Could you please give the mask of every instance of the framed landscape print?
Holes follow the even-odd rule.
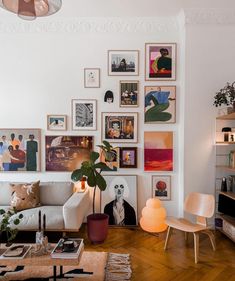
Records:
[[[153,176],[152,177],[152,196],[157,198],[161,200],[170,200],[171,198],[171,176],[163,175],[155,175]]]
[[[108,75],[111,76],[130,76],[139,75],[139,51],[137,50],[109,50],[108,53]]]
[[[55,136],[45,136],[45,149],[46,167],[46,171],[72,171],[80,167],[81,163],[86,160],[89,160],[90,153],[93,148],[93,136],[74,136],[66,135],[68,136],[60,135]]]
[[[41,129],[20,129],[0,129],[0,171],[4,172],[9,171],[20,171],[36,172],[41,170],[41,161],[40,157],[41,153]]]
[[[173,171],[173,132],[157,132],[153,131],[151,132],[144,132],[144,170],[147,171]]]
[[[120,107],[138,107],[139,91],[139,81],[120,81]]]
[[[146,43],[145,46],[145,80],[150,81],[157,81],[163,80],[167,81],[172,80],[176,80],[176,44],[174,43]]]
[[[84,87],[87,88],[99,88],[100,86],[100,69],[98,68],[85,68],[84,71]]]
[[[73,99],[72,102],[72,130],[96,130],[96,100],[88,99]]]
[[[145,123],[175,123],[176,121],[176,87],[174,86],[145,86]]]
[[[105,175],[104,177],[106,181],[107,187],[105,191],[101,192],[101,212],[109,215],[109,225],[124,227],[125,226],[136,226],[138,222],[137,221],[138,216],[137,215],[137,175]]]
[[[119,112],[115,113],[103,112],[102,115],[102,135],[101,133],[102,141],[106,140],[110,142],[114,142],[119,143],[123,142],[130,143],[136,143],[137,141],[138,129],[138,113],[135,112],[131,113],[123,113]]]
[[[137,168],[137,147],[120,147],[119,150],[119,167],[122,168]]]
[[[111,151],[112,155],[112,159],[108,159],[110,160],[108,162],[107,160],[103,151],[104,150],[100,150],[100,162],[104,162],[111,170],[112,168],[112,171],[117,171],[119,165],[118,164],[119,153],[119,149],[118,147],[114,147]],[[106,171],[104,168],[103,171]]]
[[[63,131],[67,129],[67,116],[65,115],[47,115],[47,128],[48,130]]]

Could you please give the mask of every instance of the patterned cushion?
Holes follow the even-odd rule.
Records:
[[[40,181],[38,181],[34,183],[16,184],[11,184],[10,186],[12,191],[11,196],[11,201],[10,203],[11,207],[15,207],[17,211],[33,208],[40,206],[40,194],[39,185]]]

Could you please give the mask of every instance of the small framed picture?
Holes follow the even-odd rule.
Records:
[[[120,81],[120,107],[138,107],[139,91],[139,81]]]
[[[67,128],[67,116],[65,115],[47,115],[47,130],[61,131],[65,131]]]
[[[153,175],[152,178],[152,196],[157,198],[161,200],[171,200],[171,176],[165,175]]]
[[[120,147],[119,150],[120,151],[119,156],[119,167],[122,168],[137,168],[137,147]]]
[[[72,102],[72,130],[96,130],[96,100],[88,99],[73,99]]]
[[[85,68],[84,71],[84,87],[87,88],[99,88],[100,86],[100,69],[98,68]]]
[[[107,160],[103,151],[101,149],[100,154],[100,162],[102,162],[106,164],[112,171],[116,171],[118,170],[118,166],[119,162],[118,164],[119,152],[119,148],[117,147],[113,147],[113,149],[111,151],[112,155],[111,159]],[[104,168],[103,171],[106,171]],[[109,169],[107,172],[110,171]]]
[[[176,80],[176,44],[174,43],[146,43],[145,46],[145,80],[148,81],[164,81]]]
[[[139,75],[139,51],[137,50],[109,50],[108,53],[108,75],[111,76],[135,76]]]

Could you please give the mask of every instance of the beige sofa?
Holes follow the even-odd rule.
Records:
[[[83,193],[73,193],[73,185],[68,182],[47,182],[45,183],[40,183],[40,200],[41,206],[36,208],[28,209],[18,212],[23,214],[23,218],[20,223],[17,227],[20,230],[25,230],[34,231],[38,229],[38,213],[41,209],[41,213],[46,215],[46,230],[51,231],[62,231],[66,232],[73,231],[78,231],[90,208],[90,199],[89,188]],[[9,186],[9,182],[0,182],[0,209],[8,209],[11,195],[11,192]]]

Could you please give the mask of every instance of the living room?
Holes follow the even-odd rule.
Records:
[[[8,204],[12,195],[11,183],[39,183],[41,193],[40,204],[46,207],[40,215],[46,214],[46,232],[50,243],[55,242],[64,234],[84,238],[84,252],[112,252],[130,255],[132,274],[131,280],[188,280],[194,278],[208,280],[233,280],[235,273],[234,256],[235,258],[234,241],[217,229],[220,222],[217,218],[219,195],[222,177],[226,179],[228,192],[230,183],[229,178],[234,171],[215,167],[227,165],[228,155],[233,148],[233,141],[217,147],[218,135],[223,138],[222,128],[230,128],[229,137],[233,131],[233,120],[217,120],[223,108],[226,115],[227,104],[218,107],[214,106],[214,97],[219,90],[234,82],[233,60],[235,59],[233,34],[235,30],[235,4],[230,0],[226,0],[226,5],[220,1],[169,0],[123,1],[94,0],[84,3],[77,0],[63,1],[57,13],[37,17],[33,20],[24,20],[14,13],[0,7],[1,65],[1,127],[0,140],[5,135],[8,146],[15,138],[21,150],[25,151],[21,163],[11,158],[9,164],[1,160],[0,187],[0,208]],[[123,186],[129,186],[129,191],[124,194],[127,202],[134,208],[136,220],[128,226],[123,223],[118,226],[109,225],[107,237],[102,244],[93,244],[87,236],[87,215],[92,214],[92,198],[94,189],[85,182],[85,192],[78,192],[81,187],[81,176],[74,188],[71,176],[73,171],[80,168],[83,161],[88,160],[91,150],[102,154],[99,146],[104,140],[111,144],[117,153],[114,161],[107,161],[107,157],[96,161],[106,162],[112,171],[102,171],[107,187],[105,191],[96,190],[95,213],[104,212],[105,207],[113,198],[108,186],[113,186],[116,179],[124,180]],[[190,235],[186,244],[181,232],[175,230],[169,241],[167,251],[163,251],[168,230],[150,232],[140,222],[148,199],[158,199],[167,216],[193,218],[184,211],[185,198],[193,192],[208,194],[215,196],[215,210],[209,221],[209,227],[215,236],[216,250],[212,249],[209,237],[200,235],[198,260],[195,264],[194,236]],[[39,214],[37,207],[28,210],[21,222],[27,222],[31,234],[20,228],[16,238],[17,243],[28,242],[25,234],[35,237]],[[160,56],[171,58],[171,69],[155,76],[153,72]],[[10,152],[11,157],[20,158],[14,143],[14,153]],[[157,111],[158,119],[151,119],[153,110]],[[154,148],[161,148],[163,154],[153,153]],[[24,142],[24,148],[20,147],[20,135]],[[231,225],[233,239],[235,230]],[[164,97],[163,101],[158,98],[160,94]],[[230,210],[234,205],[229,201]]]

